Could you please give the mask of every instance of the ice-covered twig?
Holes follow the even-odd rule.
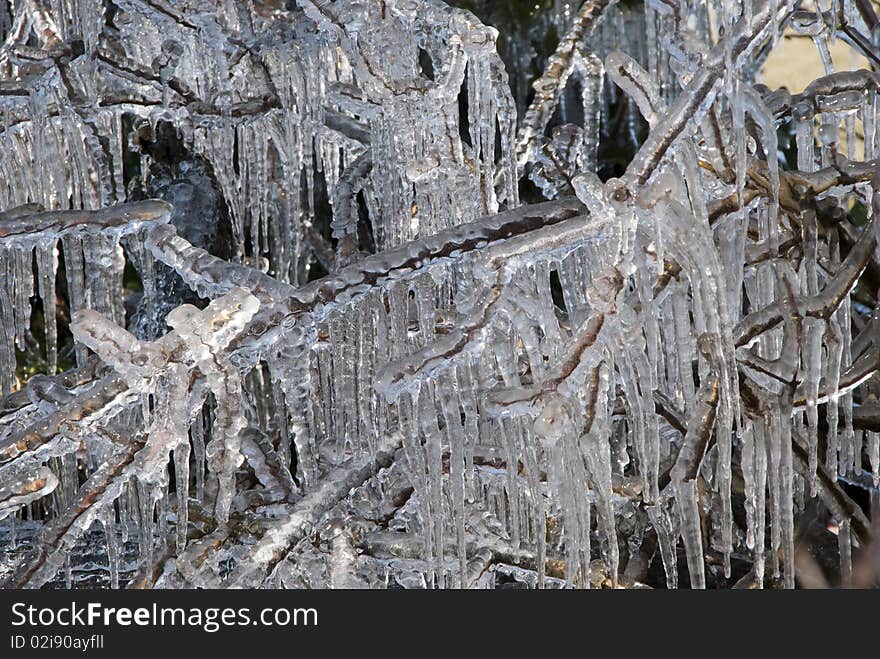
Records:
[[[412,242],[404,246],[367,257],[332,274],[298,288],[292,287],[249,267],[229,263],[189,244],[170,227],[157,227],[148,234],[147,243],[157,259],[175,269],[194,290],[207,297],[223,295],[234,286],[246,287],[266,305],[293,313],[308,313],[323,305],[362,293],[369,288],[412,273],[431,264],[459,258],[475,250],[482,250],[496,243],[521,237],[584,214],[587,210],[576,197],[567,197],[556,201],[530,205],[488,216],[476,222],[461,225]]]
[[[341,134],[366,146],[370,144],[371,138],[369,128],[367,125],[340,112],[326,108],[324,110],[324,122],[327,127],[340,133]]]
[[[204,297],[214,298],[224,295],[235,287],[246,288],[264,304],[272,304],[293,295],[295,288],[265,274],[258,270],[242,265],[230,263],[211,254],[205,250],[192,245],[182,237],[178,236],[174,227],[169,224],[151,229],[146,236],[146,244],[156,259],[174,269],[190,287]]]
[[[836,474],[831,474],[821,462],[816,468],[816,474],[820,495],[822,500],[838,521],[850,520],[854,531],[862,542],[868,542],[873,536],[871,524],[860,507],[846,492],[838,482]],[[810,476],[809,446],[806,438],[798,432],[792,432],[792,452],[798,469],[806,479]]]
[[[448,333],[440,336],[432,343],[399,361],[388,364],[376,375],[376,389],[392,400],[398,394],[401,387],[409,380],[417,376],[423,379],[432,377],[437,368],[448,363],[465,350],[488,325],[494,315],[496,306],[502,295],[502,289],[497,280],[495,284],[484,287],[476,297],[472,306],[473,311],[460,322]]]
[[[34,555],[23,569],[17,572],[12,585],[17,588],[39,588],[54,576],[80,536],[88,530],[101,508],[112,505],[113,501],[119,497],[123,488],[137,471],[132,469],[135,458],[144,446],[142,442],[132,440],[124,448],[111,455],[108,459],[80,488],[76,499],[57,517],[47,524],[42,533]]]
[[[837,395],[842,396],[858,387],[874,375],[880,368],[880,346],[876,345],[862,354],[847,368],[840,373]],[[792,403],[792,411],[800,411],[804,409],[807,399],[804,387],[800,386],[795,392]],[[829,391],[825,388],[820,388],[816,403],[821,404],[828,401]]]
[[[799,365],[799,350],[801,343],[801,325],[796,302],[796,291],[798,287],[797,274],[788,262],[777,263],[778,282],[781,293],[781,303],[785,312],[783,318],[783,333],[781,350],[777,359],[769,360],[759,356],[749,349],[741,348],[737,353],[738,364],[772,377],[787,385],[793,384]]]
[[[241,432],[241,452],[247,459],[261,483],[268,489],[276,489],[289,499],[299,491],[288,468],[272,446],[269,437],[258,428],[248,427]]]
[[[214,300],[203,311],[186,304],[168,314],[166,321],[174,330],[151,344],[146,344],[91,310],[80,311],[73,317],[72,332],[78,341],[94,350],[118,372],[132,390],[141,394],[149,392],[159,378],[163,378],[168,384],[158,402],[148,444],[160,456],[189,443],[184,434],[197,410],[201,408],[205,393],[195,386],[195,379],[202,378],[216,400],[213,437],[205,449],[209,470],[216,480],[215,513],[221,524],[226,522],[234,492],[234,473],[240,462],[239,431],[246,425],[238,401],[241,394],[241,378],[237,367],[230,362],[224,350],[243,331],[260,307],[259,301],[244,288],[232,288],[227,294]]]
[[[219,481],[216,496],[219,520],[223,521],[227,512],[223,504],[231,499],[232,479],[237,462],[237,442],[228,437],[238,435],[237,415],[232,410],[237,404],[235,373],[219,352],[242,330],[259,306],[257,299],[241,289],[234,289],[225,296],[213,301],[204,311],[179,306],[169,317],[174,330],[153,344],[144,344],[91,310],[84,310],[75,315],[72,330],[79,340],[94,349],[119,372],[119,376],[109,376],[56,412],[2,443],[6,460],[18,457],[43,445],[66,423],[82,422],[90,415],[103,410],[116,399],[123,399],[152,390],[151,383],[164,376],[175,385],[157,393],[157,410],[147,443],[141,443],[133,439],[85,484],[74,507],[48,527],[38,556],[25,573],[21,585],[34,579],[39,586],[58,570],[57,557],[64,557],[78,536],[86,530],[97,513],[96,508],[114,502],[128,478],[119,476],[137,458],[136,473],[141,480],[161,479],[170,453],[189,440],[180,432],[189,426],[189,418],[178,418],[192,413],[188,406],[201,406],[204,396],[187,375],[191,368],[198,368],[217,400],[216,431],[206,450],[211,471]],[[180,509],[178,529],[185,541],[186,512]]]
[[[116,403],[121,403],[132,395],[123,379],[114,373],[103,378],[73,400],[50,414],[0,442],[0,463],[5,463],[27,453],[35,451],[47,443],[67,426],[72,426],[102,412]]]
[[[39,211],[30,206],[25,213],[22,209],[16,209],[0,214],[0,244],[26,236],[45,233],[61,235],[77,229],[96,232],[110,228],[128,226],[135,229],[150,223],[167,223],[170,219],[172,208],[167,202],[159,200],[146,200],[90,211]]]
[[[358,248],[358,226],[359,220],[356,197],[361,188],[363,181],[373,167],[371,151],[365,151],[344,171],[334,190],[333,201],[333,220],[331,224],[333,237],[338,241],[336,252],[336,263],[340,266],[345,266],[351,262]]]
[[[596,311],[577,328],[565,349],[542,381],[528,387],[521,387],[510,390],[502,389],[489,393],[489,400],[501,409],[539,400],[557,391],[582,364],[597,360],[599,355],[598,346],[604,328],[606,336],[609,332],[605,325],[611,325],[618,310],[616,299],[624,284],[624,279],[621,272],[615,268],[610,273],[595,278],[593,294]]]
[[[837,164],[812,172],[802,172],[795,170],[780,170],[779,175],[779,207],[791,213],[799,213],[819,196],[837,186],[850,186],[871,181],[880,169],[880,160],[875,160],[861,162],[842,159]],[[747,187],[743,196],[743,203],[746,207],[758,196],[772,198],[771,183],[765,161],[755,160],[750,164],[747,174]],[[741,207],[736,193],[709,204],[709,216],[713,224],[722,216],[737,211]]]
[[[37,37],[40,41],[42,46],[48,50],[56,47],[62,43],[61,31],[53,14],[50,3],[45,0],[27,0],[25,9],[35,30]]]
[[[698,402],[688,420],[686,433],[681,447],[671,472],[672,481],[692,481],[697,478],[715,423],[719,398],[719,382],[716,376],[710,375],[701,386],[698,396]]]
[[[268,529],[249,554],[246,561],[238,565],[229,578],[228,583],[231,587],[247,587],[262,582],[275,566],[318,522],[322,516],[340,501],[351,489],[360,485],[382,468],[390,465],[402,441],[399,435],[384,438],[374,454],[354,457],[324,476],[318,485],[292,506],[290,513],[278,520],[271,523]]]
[[[831,278],[819,294],[806,298],[799,298],[797,302],[798,313],[801,317],[826,318],[837,309],[853,288],[872,257],[877,244],[877,220],[875,216],[867,225],[835,275]],[[741,320],[733,330],[733,336],[736,347],[740,347],[747,344],[760,334],[774,327],[783,320],[785,309],[782,301],[777,301],[767,306],[751,313]]]
[[[543,75],[531,84],[536,93],[518,131],[516,142],[517,167],[521,169],[528,160],[533,140],[542,134],[556,107],[574,66],[576,58],[585,38],[591,33],[601,15],[616,0],[586,0],[582,5],[568,32],[560,41],[555,51],[550,57]]]
[[[868,430],[875,433],[880,432],[880,405],[876,402],[869,403],[860,405],[853,410],[853,426],[857,429]]]
[[[58,387],[65,391],[78,387],[93,381],[99,369],[100,361],[97,357],[91,355],[82,366],[60,373],[54,376],[33,376],[28,382],[29,386],[35,377],[42,382],[40,386],[44,389],[52,388],[57,396]],[[33,387],[25,387],[4,397],[0,402],[0,416],[16,411],[33,402]]]
[[[289,306],[293,312],[309,312],[319,306],[353,296],[389,280],[406,276],[433,263],[458,259],[475,250],[483,250],[497,243],[527,236],[542,229],[585,214],[586,210],[582,203],[573,196],[555,201],[530,205],[488,216],[476,222],[461,225],[412,242],[404,246],[367,257],[333,274],[299,288],[290,297]]]
[[[716,419],[720,392],[719,387],[719,377],[711,375],[702,383],[698,398],[698,404],[694,406],[682,447],[671,471],[671,481],[670,485],[673,489],[681,527],[691,584],[691,588],[705,588],[704,550],[702,534],[699,495],[697,483],[700,469]]]
[[[424,546],[424,539],[413,534],[382,530],[376,530],[364,536],[358,544],[369,555],[380,558],[390,557],[416,559],[421,558]],[[484,552],[488,552],[483,561],[489,565],[496,563],[509,563],[519,565],[528,569],[537,569],[537,552],[534,547],[514,546],[509,541],[484,533],[469,542],[467,548],[468,555],[474,555]],[[546,564],[545,569],[555,577],[561,574],[551,567],[565,562],[563,555],[554,552],[545,557]],[[443,548],[451,554],[455,549],[454,544],[450,542]]]
[[[660,100],[659,91],[646,72],[630,57],[624,53],[617,51],[613,51],[606,57],[605,64],[607,73],[616,84],[634,100],[642,115],[651,127],[657,123],[658,119],[666,110],[665,104]]]
[[[790,109],[802,117],[826,111],[837,111],[843,109],[840,105],[842,99],[850,100],[843,95],[850,91],[859,93],[880,91],[880,78],[877,73],[866,69],[860,69],[851,71],[842,71],[818,78],[810,83],[802,93],[792,96],[790,100]]]
[[[0,520],[15,512],[25,505],[52,493],[60,482],[53,472],[47,467],[38,467],[34,472],[17,474],[13,480],[4,480],[0,486]]]
[[[765,1],[754,7],[750,22],[744,16],[733,27],[730,33],[713,48],[702,65],[662,119],[651,131],[631,162],[622,178],[624,186],[617,193],[624,199],[649,180],[668,151],[692,122],[699,122],[714,100],[722,77],[728,48],[734,62],[757,46],[767,35],[768,28],[778,25],[776,19],[789,11],[784,3]]]

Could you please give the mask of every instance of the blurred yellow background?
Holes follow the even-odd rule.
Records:
[[[772,89],[784,86],[792,93],[799,93],[814,79],[822,76],[826,73],[816,46],[811,38],[797,34],[789,27],[769,56],[762,70],[762,82]],[[861,68],[870,68],[867,58],[839,38],[830,48],[830,52],[835,71],[855,70]],[[871,0],[876,12],[880,15],[880,0]],[[822,0],[819,4],[824,9],[830,9],[830,0]],[[801,9],[812,10],[814,6],[813,2],[805,2]],[[870,39],[870,34],[864,36]]]
[[[814,79],[826,74],[818,51],[812,39],[800,36],[788,30],[773,50],[765,63],[762,72],[763,83],[772,89],[784,86],[792,93],[799,93]],[[868,60],[838,38],[830,50],[835,71],[855,70],[861,68],[869,68]]]

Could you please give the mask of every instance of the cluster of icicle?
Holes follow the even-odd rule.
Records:
[[[235,257],[268,258],[275,277],[298,284],[315,258],[309,228],[319,194],[333,200],[333,236],[341,263],[357,259],[358,193],[372,229],[379,250],[497,211],[500,197],[516,203],[516,176],[511,159],[495,155],[496,132],[500,134],[502,154],[508,153],[516,124],[504,68],[495,52],[496,30],[480,25],[473,16],[436,2],[354,3],[302,3],[302,10],[286,11],[264,2],[147,2],[140,0],[113,2],[112,13],[101,0],[19,2],[0,54],[4,80],[0,204],[6,209],[33,202],[47,209],[95,209],[126,200],[131,188],[125,156],[139,160],[140,175],[147,180],[153,160],[143,147],[162,121],[171,124],[189,149],[208,161],[232,218]],[[464,84],[469,117],[459,119],[459,98]],[[432,69],[429,78],[421,70],[421,53]]]
[[[678,547],[683,548],[690,586],[724,583],[737,560],[751,567],[741,584],[795,586],[795,516],[807,501],[818,496],[838,523],[842,575],[851,574],[852,547],[869,543],[872,523],[839,485],[838,474],[859,482],[865,461],[880,479],[877,407],[880,326],[862,275],[879,269],[878,77],[872,70],[828,74],[797,95],[754,84],[756,66],[787,27],[812,37],[823,54],[838,30],[827,14],[786,2],[701,2],[650,0],[635,10],[604,0],[553,4],[562,37],[519,120],[492,28],[436,0],[300,0],[288,10],[273,2],[119,1],[30,1],[5,20],[0,175],[0,377],[0,514],[7,585],[37,588],[59,577],[78,584],[78,555],[97,542],[112,587],[486,587],[513,581],[536,587],[639,586],[656,554],[670,587],[680,585]],[[186,148],[209,163],[233,225],[234,258],[223,260],[177,235],[166,202],[129,200],[132,160],[145,184],[153,165],[147,144],[161,122],[173,125]],[[140,276],[147,315],[160,308],[155,269],[170,269],[206,303],[171,310],[162,336],[143,335],[125,318],[123,272],[127,262]],[[651,129],[622,177],[601,182],[595,172],[603,116],[626,95],[632,134],[640,115]],[[58,374],[56,300],[64,288],[78,367]],[[835,3],[854,47],[873,32],[863,4]],[[44,351],[48,374],[16,379],[16,351]],[[797,162],[779,166],[777,128],[792,122],[797,138]],[[320,193],[331,201],[330,242],[312,227]],[[528,175],[549,201],[520,206],[517,184]],[[308,282],[309,266],[322,259],[330,274]],[[855,202],[868,211],[862,226],[847,217]],[[38,308],[45,318],[42,337],[31,331]],[[67,286],[55,288],[61,259]]]

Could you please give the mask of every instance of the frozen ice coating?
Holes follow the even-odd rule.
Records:
[[[805,559],[819,546],[828,583],[876,586],[880,565],[869,568],[877,522],[865,508],[880,483],[880,179],[876,42],[880,21],[870,4],[742,0],[536,1],[525,27],[489,0],[326,0],[266,1],[43,0],[13,3],[0,50],[0,581],[13,587],[558,588],[790,588],[807,585]],[[813,43],[826,71],[802,90],[768,89],[759,67],[787,29]],[[837,38],[876,67],[848,72],[829,56]]]

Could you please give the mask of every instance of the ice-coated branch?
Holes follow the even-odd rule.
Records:
[[[115,588],[137,544],[135,587],[378,586],[484,586],[508,577],[538,586],[613,586],[657,580],[649,565],[659,552],[670,588],[676,586],[682,540],[692,587],[725,582],[752,556],[752,584],[762,585],[765,567],[792,585],[800,472],[810,491],[839,522],[841,574],[848,574],[854,537],[863,543],[873,529],[837,478],[877,480],[879,471],[877,288],[880,283],[877,72],[832,72],[795,94],[755,84],[755,73],[783,27],[814,41],[830,73],[833,36],[877,61],[869,46],[877,14],[862,0],[815,12],[777,0],[721,6],[717,22],[680,0],[650,0],[645,7],[595,0],[535,8],[528,34],[505,34],[441,0],[246,2],[127,0],[112,4],[24,0],[12,4],[0,61],[0,279],[0,385],[0,538],[20,516],[30,542],[0,553],[0,571],[20,588],[49,585],[97,541]],[[509,65],[531,68],[541,28],[562,36],[544,71],[527,80]],[[521,174],[534,159],[530,180],[555,201],[518,207]],[[535,90],[518,131],[508,73]],[[796,139],[797,165],[776,157],[789,123]],[[620,180],[604,178],[625,164],[616,157],[643,142]],[[126,253],[141,276],[143,294],[128,287]],[[74,351],[81,368],[55,376]],[[208,306],[191,306],[183,280]]]
[[[818,78],[810,83],[801,93],[780,100],[775,110],[778,115],[790,110],[800,118],[811,118],[813,114],[825,112],[834,112],[858,107],[861,103],[861,95],[866,92],[880,92],[880,77],[873,71],[864,69],[849,71],[841,71]]]
[[[719,399],[719,382],[717,377],[710,375],[701,386],[698,396],[698,402],[688,420],[686,433],[681,447],[671,472],[672,480],[680,482],[696,480],[715,424]]]
[[[31,473],[19,473],[9,480],[5,478],[0,486],[0,520],[15,512],[25,505],[52,493],[59,483],[58,479],[48,467],[39,467]],[[0,473],[6,475],[6,471]]]
[[[229,577],[228,583],[230,587],[244,587],[256,582],[261,583],[297,542],[309,532],[325,513],[338,503],[351,489],[360,485],[382,468],[390,465],[402,441],[399,435],[385,438],[374,454],[354,457],[322,478],[320,484],[299,500],[285,516],[271,523],[263,536],[249,554],[246,561],[240,564]]]
[[[39,586],[54,575],[63,559],[103,506],[112,504],[133,473],[141,479],[162,478],[153,472],[164,470],[171,450],[179,450],[181,429],[189,426],[191,410],[186,409],[188,396],[195,399],[194,405],[200,407],[204,397],[190,381],[189,370],[195,367],[206,380],[217,401],[216,435],[206,449],[211,471],[218,479],[218,519],[223,521],[228,512],[223,503],[231,500],[232,476],[237,463],[239,425],[230,407],[237,404],[237,375],[220,354],[249,321],[260,303],[243,289],[234,289],[225,296],[211,302],[205,311],[180,306],[168,319],[175,329],[152,345],[142,343],[92,310],[79,311],[73,319],[72,330],[78,340],[91,347],[118,372],[119,376],[109,376],[52,414],[3,442],[4,458],[11,460],[37,450],[66,424],[87,422],[88,417],[106,409],[116,400],[152,390],[152,384],[160,376],[177,383],[167,409],[163,407],[164,396],[158,396],[156,413],[146,444],[135,439],[123,445],[123,450],[100,469],[83,485],[76,503],[46,528],[39,554],[21,576],[19,585],[35,584]],[[185,510],[180,510],[179,533],[186,530]]]
[[[152,228],[146,236],[146,244],[156,259],[174,269],[190,287],[204,297],[214,298],[225,295],[235,287],[246,288],[264,304],[270,304],[291,296],[296,289],[248,266],[230,263],[211,254],[205,250],[192,245],[178,234],[172,225],[166,225]]]
[[[89,478],[80,488],[76,498],[60,515],[47,524],[42,533],[34,555],[29,560],[26,566],[17,573],[11,586],[17,588],[39,588],[52,578],[61,567],[66,557],[82,534],[87,531],[102,509],[112,505],[121,494],[123,488],[136,473],[134,460],[145,444],[132,440],[126,446],[113,454]]]
[[[535,139],[543,133],[560,99],[584,41],[593,30],[604,11],[617,0],[584,0],[569,30],[559,43],[555,51],[550,57],[544,72],[532,85],[535,95],[524,117],[517,134],[516,145],[517,166],[521,169],[529,159],[531,147]]]
[[[850,520],[857,535],[861,541],[866,543],[872,539],[873,535],[871,523],[861,508],[846,492],[838,482],[836,474],[831,474],[822,463],[816,466],[816,475],[822,500],[838,521]],[[797,468],[806,478],[810,478],[809,459],[809,445],[807,440],[801,433],[793,433],[792,451],[795,458]]]
[[[53,376],[37,375],[30,378],[26,387],[10,394],[0,400],[0,416],[11,413],[39,400],[49,399],[54,403],[59,405],[66,404],[72,396],[69,390],[83,385],[93,381],[99,369],[100,361],[96,356],[90,356],[83,365],[63,372]]]
[[[298,488],[288,468],[272,445],[270,438],[258,428],[248,427],[243,430],[240,437],[242,453],[248,461],[260,481],[267,490],[278,490],[286,497],[290,498],[298,492]]]
[[[853,288],[872,257],[877,244],[877,220],[873,217],[871,221],[864,229],[858,240],[841,265],[839,270],[828,282],[819,294],[805,298],[799,298],[797,302],[798,313],[801,317],[826,318],[837,309]],[[733,331],[734,342],[737,347],[744,346],[762,333],[774,327],[783,320],[785,310],[783,301],[777,301],[765,307],[750,313],[737,324]]]
[[[76,230],[99,232],[110,228],[123,227],[129,232],[153,224],[163,224],[169,222],[172,208],[167,202],[159,200],[146,200],[90,211],[44,211],[32,205],[14,209],[0,213],[0,243],[6,243],[22,237],[38,234],[46,234],[61,235]]]
[[[324,122],[327,127],[338,132],[343,135],[366,146],[370,144],[371,137],[369,129],[367,125],[340,112],[325,108],[324,111]]]
[[[488,325],[495,313],[496,306],[502,295],[502,288],[497,281],[493,284],[482,288],[472,304],[472,312],[459,321],[450,332],[440,336],[432,343],[399,361],[388,364],[377,374],[375,387],[392,401],[409,380],[418,377],[423,379],[432,377],[435,369],[446,365],[467,349]]]
[[[188,305],[180,306],[169,315],[168,323],[175,329],[151,344],[146,344],[94,311],[86,309],[76,313],[72,321],[71,330],[78,341],[95,351],[103,360],[109,364],[134,388],[140,388],[146,381],[159,375],[170,363],[195,364],[207,374],[211,370],[209,354],[218,355],[245,328],[259,308],[260,302],[246,289],[238,287],[231,289],[227,294],[212,301],[204,311]]]
[[[50,4],[47,0],[27,0],[25,12],[27,13],[43,48],[49,50],[56,47],[62,43],[61,31],[58,26],[52,11]]]
[[[837,186],[852,186],[856,184],[869,182],[876,177],[880,167],[880,160],[875,160],[860,162],[841,159],[843,161],[810,173],[793,170],[779,170],[779,185],[778,200],[780,208],[792,213],[799,213],[819,196]],[[758,196],[772,198],[773,192],[765,161],[757,160],[750,164],[747,174],[747,186],[743,196],[743,205],[747,206]],[[713,224],[722,216],[739,210],[741,206],[736,192],[722,199],[712,202],[709,206],[709,216]]]
[[[36,451],[61,432],[64,427],[87,421],[90,417],[99,415],[116,404],[123,404],[131,395],[125,381],[114,373],[104,377],[71,401],[45,417],[39,419],[22,430],[0,440],[0,465],[25,454]]]
[[[788,11],[785,3],[764,1],[754,7],[750,21],[744,17],[739,20],[728,35],[712,49],[706,59],[665,115],[653,128],[631,162],[622,178],[625,188],[632,191],[647,183],[668,151],[691,123],[700,121],[716,97],[728,48],[734,62],[746,53],[754,49],[767,35],[768,27],[777,25],[776,19]],[[619,193],[625,197],[625,192],[622,188]]]
[[[861,355],[847,368],[840,373],[836,394],[842,396],[858,387],[880,371],[880,346],[874,345],[873,347]],[[802,411],[806,405],[807,398],[804,386],[799,386],[794,395],[792,405],[793,411]],[[827,402],[831,393],[827,386],[820,389],[816,402],[820,404]]]
[[[540,230],[584,214],[586,210],[578,198],[568,197],[556,201],[534,204],[488,216],[478,221],[456,227],[410,243],[402,247],[369,256],[332,274],[298,288],[292,287],[249,267],[229,263],[193,246],[177,235],[172,227],[157,227],[148,234],[147,243],[156,258],[177,271],[194,290],[207,297],[223,295],[234,286],[246,287],[265,304],[297,314],[311,312],[320,306],[350,298],[384,282],[409,275],[432,264],[458,259],[469,253],[507,241],[519,251],[524,247],[513,239],[522,238],[527,241],[532,234],[536,240],[546,239]],[[497,258],[512,254],[504,250]]]
[[[333,237],[338,241],[336,252],[336,262],[341,266],[345,266],[353,260],[358,247],[358,224],[359,220],[356,197],[361,188],[362,182],[372,168],[372,155],[369,151],[365,151],[344,171],[334,191],[333,206],[334,217],[331,225]]]
[[[141,394],[150,392],[161,377],[169,384],[159,399],[147,446],[161,456],[188,442],[185,434],[196,411],[201,408],[205,393],[192,382],[199,375],[216,400],[213,437],[205,449],[209,470],[216,480],[215,513],[220,523],[226,522],[234,492],[234,475],[240,461],[240,432],[246,425],[240,406],[241,378],[238,368],[231,363],[225,353],[227,347],[246,327],[261,306],[258,299],[242,288],[233,288],[225,295],[214,300],[203,311],[185,304],[168,313],[166,321],[174,330],[152,344],[144,344],[127,332],[89,309],[78,312],[73,319],[72,332],[79,342],[93,349],[118,372],[132,390]],[[154,462],[162,470],[161,459]]]
[[[617,85],[635,101],[642,115],[652,128],[657,122],[659,117],[666,109],[665,104],[659,99],[659,91],[647,73],[631,57],[619,51],[613,51],[606,57],[605,67],[608,74]]]
[[[572,196],[555,201],[529,205],[485,217],[478,221],[458,226],[412,242],[404,246],[367,257],[331,275],[305,285],[292,293],[289,305],[293,312],[308,312],[319,306],[350,298],[384,282],[409,275],[432,264],[459,259],[471,252],[487,249],[503,242],[514,245],[519,238],[527,241],[532,234],[538,240],[546,238],[540,230],[585,214],[586,210],[581,202]],[[522,244],[517,244],[516,249],[523,249]]]
[[[486,551],[483,561],[485,565],[484,570],[490,565],[496,563],[505,563],[518,565],[531,570],[538,569],[537,549],[532,547],[515,546],[503,539],[486,534],[481,537],[474,538],[467,546],[468,555],[478,555]],[[390,557],[416,559],[420,558],[425,541],[415,535],[389,531],[375,531],[362,538],[358,544],[367,554],[382,558]],[[554,552],[545,557],[547,573],[557,577],[565,575],[554,568],[564,561],[563,555]],[[454,548],[452,543],[448,543],[445,548],[451,552]]]
[[[621,272],[616,268],[594,279],[593,300],[596,309],[573,333],[564,350],[543,379],[534,385],[510,389],[500,389],[489,393],[489,400],[500,409],[538,401],[552,396],[582,365],[595,363],[601,356],[599,348],[602,342],[607,341],[613,334],[614,317],[617,313],[617,297],[624,285],[624,280]]]
[[[737,353],[738,364],[772,377],[787,385],[793,384],[798,371],[799,361],[799,351],[801,344],[801,324],[796,303],[797,275],[787,262],[777,263],[778,284],[781,291],[781,302],[784,310],[782,346],[778,358],[771,360],[766,359],[747,349],[740,349]]]

